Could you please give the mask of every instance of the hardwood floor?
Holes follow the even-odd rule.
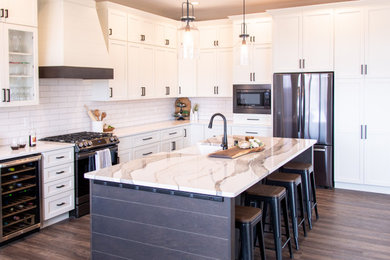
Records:
[[[390,195],[386,195],[340,190],[330,190],[318,189],[318,198],[320,219],[314,223],[313,229],[305,239],[301,233],[299,238],[301,249],[294,252],[294,259],[314,260],[343,259],[353,260],[390,259]],[[90,259],[89,246],[89,216],[78,219],[71,219],[49,227],[27,237],[4,246],[0,248],[0,260],[37,260]],[[267,259],[275,259],[275,253],[271,250],[267,250]],[[284,248],[284,258],[289,259],[288,250]],[[255,259],[261,259],[258,255],[258,249],[256,249],[257,254]]]

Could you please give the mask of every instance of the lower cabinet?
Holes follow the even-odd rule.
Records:
[[[138,147],[135,147],[133,150],[133,155],[132,159],[137,159],[142,158],[149,155],[155,154],[160,152],[160,143],[154,143],[152,144],[146,145]]]
[[[74,147],[63,149],[42,153],[43,159],[42,193],[41,206],[42,204],[42,217],[44,221],[51,219],[74,209],[75,192],[74,187]]]

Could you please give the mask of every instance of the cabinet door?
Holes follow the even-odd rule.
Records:
[[[156,47],[155,54],[155,73],[154,75],[155,79],[155,83],[156,97],[163,97],[167,94],[166,91],[167,84],[166,80],[167,76],[166,77],[167,71],[165,56],[165,49],[157,48]]]
[[[390,26],[390,6],[385,6],[387,7],[370,8],[367,10],[366,27],[366,41],[365,60],[368,67],[367,73],[367,77],[374,79],[377,78],[390,78],[390,53],[389,49],[390,43],[390,34],[388,33]]]
[[[165,62],[164,64],[166,68],[166,85],[164,91],[165,97],[173,97],[177,96],[178,67],[177,66],[177,53],[175,49],[167,49],[165,52]]]
[[[358,8],[347,8],[342,9],[335,10],[335,78],[362,78],[362,66],[364,63],[364,38],[363,15],[362,9]]]
[[[196,96],[196,81],[197,77],[196,72],[196,61],[194,60],[190,60],[186,59],[186,60],[179,59],[178,62],[178,77],[179,81],[178,86],[178,96],[183,97],[192,97]]]
[[[365,183],[374,185],[390,187],[390,171],[388,166],[389,154],[388,149],[390,145],[390,122],[387,115],[383,111],[388,111],[388,107],[390,94],[390,80],[378,80],[366,80],[364,96],[365,101],[364,104],[364,116],[367,127],[365,135],[366,139],[364,140],[365,146]]]
[[[133,159],[137,159],[145,157],[150,155],[155,154],[160,152],[160,143],[156,143],[152,144],[139,147],[134,148],[133,151]]]
[[[154,96],[155,95],[154,90],[154,61],[155,63],[154,54],[154,48],[150,46],[141,46],[140,51],[138,55],[138,63],[139,69],[138,71],[140,79],[139,82],[140,82],[140,86],[138,90],[139,96],[141,98],[146,98],[144,97],[150,98]]]
[[[231,25],[223,25],[225,26],[220,26],[218,27],[217,36],[217,46],[221,48],[228,48],[233,47],[233,26]]]
[[[334,71],[333,60],[333,10],[331,9],[319,10],[321,11],[307,12],[303,13],[302,40],[303,56],[302,54],[303,62],[303,69],[306,71]]]
[[[108,28],[109,32],[108,32],[110,40],[111,39],[118,40],[127,41],[127,15],[126,13],[115,10],[109,9],[108,12]]]
[[[227,48],[229,49],[219,49],[216,54],[217,54],[216,72],[217,78],[217,87],[216,92],[218,96],[225,97],[232,97],[233,71],[233,52],[231,48]]]
[[[363,156],[362,149],[362,126],[363,122],[362,114],[363,108],[361,107],[363,102],[362,98],[363,85],[362,80],[356,79],[336,79],[335,82],[334,96],[335,100],[334,127],[334,170],[335,182],[355,183],[359,184],[363,183],[363,165],[362,160]]]
[[[110,63],[114,70],[114,79],[109,81],[110,91],[109,95],[111,100],[127,100],[127,43],[122,41],[110,40],[109,43],[109,49]]]
[[[5,0],[4,2],[6,7],[2,6],[0,8],[6,8],[8,13],[8,18],[5,19],[7,23],[37,27],[37,0]]]
[[[268,20],[249,21],[247,26],[248,34],[251,36],[250,41],[252,38],[252,43],[257,44],[271,44],[272,42],[272,21],[267,19]]]
[[[134,99],[139,98],[141,91],[140,74],[139,69],[140,71],[139,62],[140,58],[139,56],[141,52],[141,45],[132,43],[128,43],[128,54],[127,58],[128,64],[127,78],[128,76],[127,82],[128,96],[130,99]]]
[[[2,75],[1,100],[0,106],[12,106],[32,105],[38,103],[38,86],[37,37],[37,28],[8,24],[0,25],[3,30],[5,36],[4,41],[5,42],[2,54],[5,61],[2,60],[3,69],[1,73],[4,73],[4,78]]]
[[[216,50],[200,50],[200,55],[198,63],[197,92],[197,96],[207,97],[212,96],[217,96],[216,71],[217,62],[216,59]]]
[[[164,47],[175,48],[177,47],[177,28],[173,26],[165,24],[157,24],[155,27],[155,33],[156,37],[155,41],[157,45]]]
[[[301,14],[283,15],[274,17],[273,42],[273,62],[274,72],[296,72],[300,71],[299,62],[301,58],[301,48],[300,44],[301,34]]]
[[[252,58],[252,70],[253,74],[252,78],[253,82],[260,84],[272,84],[272,48],[268,45],[256,45],[253,47]]]
[[[215,27],[199,27],[200,47],[200,49],[206,49],[215,48],[217,45],[217,28]]]
[[[155,26],[153,22],[151,21],[146,20],[142,18],[130,15],[129,14],[127,18],[128,20],[128,41],[130,41],[138,43],[155,44]]]

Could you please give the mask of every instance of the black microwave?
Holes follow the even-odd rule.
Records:
[[[254,85],[233,85],[233,113],[263,114],[271,114],[271,84],[258,84]]]

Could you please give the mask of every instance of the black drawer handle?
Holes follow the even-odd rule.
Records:
[[[3,18],[4,16],[4,9],[2,9],[4,8],[0,9],[0,18]]]
[[[113,29],[109,28],[109,35],[112,35],[112,30]]]
[[[8,18],[9,16],[9,10],[7,9],[5,9],[5,18]]]
[[[258,134],[258,132],[249,132],[247,131],[244,133],[249,134]]]
[[[64,156],[60,156],[56,157],[56,159],[62,159],[66,157]]]
[[[169,133],[169,135],[174,135],[178,133],[176,132],[173,132]]]
[[[59,206],[57,207],[65,205],[67,203],[63,202],[55,205]]]
[[[57,190],[58,189],[65,187],[65,185],[59,185],[61,186],[56,186]]]
[[[60,171],[55,173],[57,174],[57,175],[65,173],[65,171]]]
[[[144,153],[143,156],[147,156],[148,155],[153,154],[153,152],[147,152],[149,153]]]
[[[249,118],[246,120],[251,121],[259,121],[261,119],[255,119]]]
[[[154,138],[153,137],[150,137],[142,139],[144,141],[150,140]]]

